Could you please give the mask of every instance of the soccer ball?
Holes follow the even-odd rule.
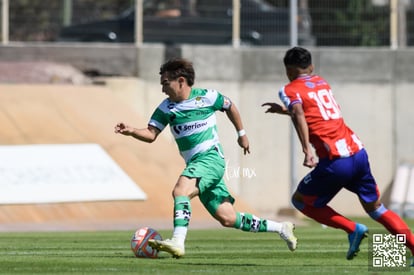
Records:
[[[148,240],[151,239],[162,240],[161,236],[156,230],[149,227],[144,227],[137,230],[132,237],[131,242],[131,249],[136,257],[143,258],[157,258],[158,254],[158,250],[153,249],[153,248],[148,245]]]

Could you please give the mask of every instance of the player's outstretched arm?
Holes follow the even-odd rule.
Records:
[[[152,126],[148,125],[148,126],[149,127],[145,128],[138,129],[121,122],[115,125],[115,133],[118,133],[127,136],[131,136],[139,140],[144,142],[151,143],[156,140],[157,137],[160,132],[158,129]]]
[[[261,107],[268,106],[268,109],[264,112],[267,113],[275,113],[287,115],[291,115],[290,114],[286,107],[283,106],[276,103],[271,103],[267,102],[269,103],[263,103]]]

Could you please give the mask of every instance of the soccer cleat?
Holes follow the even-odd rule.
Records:
[[[297,244],[297,239],[294,234],[293,232],[295,228],[295,225],[290,222],[282,222],[282,229],[280,233],[279,234],[282,239],[286,242],[288,247],[290,251],[295,251]]]
[[[368,229],[365,225],[356,223],[356,226],[355,231],[349,234],[348,233],[348,238],[350,246],[346,257],[349,260],[351,260],[356,256],[359,251],[359,247],[363,239],[363,238],[367,237]]]
[[[185,250],[184,245],[179,243],[173,239],[159,240],[154,239],[150,239],[148,242],[149,246],[159,251],[164,251],[170,253],[173,257],[174,258],[178,258],[182,257],[185,253]]]

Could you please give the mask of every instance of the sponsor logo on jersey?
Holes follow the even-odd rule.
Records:
[[[174,131],[177,135],[181,132],[182,128],[182,126],[180,125],[176,125],[172,127]]]
[[[185,132],[200,128],[205,126],[209,123],[205,122],[199,123],[200,122],[196,122],[191,124],[177,125],[173,126],[173,129],[174,131],[177,135],[183,132]]]
[[[207,122],[197,123],[198,122],[191,124],[187,125],[183,125],[183,131],[188,131],[196,129],[203,127],[207,125]]]
[[[199,110],[195,112],[196,117],[197,116],[206,115],[210,114],[210,112],[211,111],[207,110],[202,111],[204,110]]]

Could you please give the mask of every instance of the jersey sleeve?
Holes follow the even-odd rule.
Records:
[[[230,109],[232,102],[229,98],[223,95],[219,92],[215,90],[211,90],[212,93],[216,95],[216,98],[214,102],[213,106],[215,110],[224,111]]]
[[[161,131],[168,125],[169,121],[168,115],[167,113],[163,111],[162,106],[161,104],[153,113],[148,124],[149,125],[154,127]]]
[[[283,86],[282,89],[281,87],[278,94],[280,99],[284,105],[288,110],[291,110],[291,107],[295,104],[299,103],[302,104],[302,98],[301,98],[299,93],[294,93],[291,88],[287,86]]]

